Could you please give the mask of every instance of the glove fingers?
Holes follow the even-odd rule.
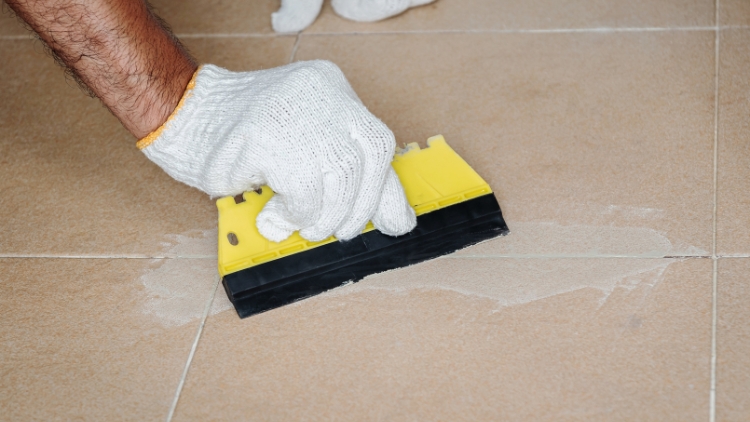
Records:
[[[349,239],[359,235],[374,214],[380,200],[386,173],[390,168],[390,162],[392,161],[395,148],[395,140],[392,132],[378,119],[367,112],[365,119],[353,132],[353,139],[360,147],[363,152],[364,161],[362,169],[362,177],[357,196],[348,219],[336,232],[336,237],[343,240]]]
[[[309,241],[319,241],[327,238],[333,234],[349,216],[352,210],[361,180],[361,173],[362,161],[355,145],[343,143],[331,153],[331,168],[324,171],[323,180],[323,198],[318,220],[313,226],[304,228],[300,231],[300,235]]]
[[[263,236],[269,240],[276,242],[280,242],[286,239],[295,231],[299,229],[299,226],[292,222],[282,197],[277,195],[271,198],[266,204],[256,218],[256,227]]]
[[[397,236],[405,234],[413,230],[417,223],[415,213],[413,209],[409,204],[407,200],[402,186],[394,170],[391,168],[388,172],[379,205],[372,219],[374,226],[380,231],[385,234],[393,236]]]
[[[332,0],[332,8],[341,16],[351,20],[363,22],[371,22],[381,20],[402,13],[411,6],[410,0]]]
[[[301,31],[310,25],[317,17],[321,9],[323,0],[282,0],[280,9],[272,14],[272,26],[275,31],[280,33],[297,32]]]
[[[313,226],[319,217],[323,191],[322,175],[318,169],[300,164],[286,172],[275,174],[268,178],[268,184],[274,190],[275,195],[266,205],[256,220],[259,231],[268,239],[275,241],[283,235],[284,240],[294,231],[307,227]],[[291,163],[305,163],[310,157],[291,157]]]

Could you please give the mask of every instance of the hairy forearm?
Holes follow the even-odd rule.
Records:
[[[162,22],[152,13],[144,0],[5,0],[8,5],[32,28],[47,45],[54,56],[112,112],[133,135],[140,138],[159,127],[173,111],[196,68],[196,64]]]

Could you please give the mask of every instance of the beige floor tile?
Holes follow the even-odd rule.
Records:
[[[714,2],[710,0],[687,1],[673,0],[654,2],[641,1],[629,2],[606,0],[573,0],[562,2],[550,0],[517,1],[501,0],[438,0],[432,4],[410,10],[400,16],[376,23],[359,23],[346,20],[335,14],[329,3],[325,5],[320,17],[306,32],[374,32],[428,30],[508,30],[617,27],[664,27],[709,26],[714,22]]]
[[[269,34],[273,33],[271,26],[271,13],[277,10],[279,6],[279,0],[151,0],[152,5],[159,16],[167,22],[176,34],[218,34]]]
[[[0,36],[6,36],[25,35],[29,33],[17,19],[14,12],[4,3],[0,3]]]
[[[711,260],[623,259],[446,259],[375,276],[292,305],[240,321],[232,310],[209,317],[177,408],[175,421],[202,420],[413,420],[700,421],[707,420],[711,331]],[[216,299],[226,302],[220,290]]]
[[[182,34],[274,34],[271,25],[271,13],[279,8],[279,0],[236,0],[232,1],[222,0],[151,0],[150,2],[159,16],[165,20],[175,33]],[[0,6],[0,36],[26,34],[27,32],[16,20],[12,11],[3,2]]]
[[[216,248],[215,232],[217,213],[213,202],[205,194],[174,181],[144,157],[134,146],[135,141],[98,102],[83,95],[44,54],[41,45],[32,41],[0,40],[0,55],[15,59],[0,62],[2,101],[0,105],[0,191],[2,195],[0,242],[0,254],[53,254],[76,255],[101,254],[214,255]],[[201,62],[212,62],[235,70],[264,68],[288,63],[295,37],[272,38],[185,40]]]
[[[722,259],[719,264],[718,293],[717,361],[717,422],[750,421],[750,357],[747,352],[750,347],[750,310],[747,305],[750,295],[750,259]]]
[[[723,30],[721,38],[720,66],[719,153],[718,203],[717,218],[717,243],[718,253],[728,255],[750,253],[750,142],[750,82],[747,77],[747,71],[750,66],[750,28],[740,30]]]
[[[9,421],[96,420],[163,420],[167,415],[206,304],[213,290],[215,267],[213,260],[179,260],[31,259],[0,259],[0,366],[3,374],[0,378],[0,419]]]
[[[606,254],[655,255],[705,254],[711,249],[714,110],[714,33],[681,31],[661,33],[593,34],[445,34],[342,36],[303,36],[295,59],[330,59],[340,65],[365,104],[391,127],[400,143],[420,141],[439,133],[494,187],[513,234],[470,250],[472,254],[559,254],[594,255]]]
[[[720,13],[719,20],[721,25],[750,25],[750,3],[745,0],[720,0]]]
[[[227,68],[231,70],[240,71],[264,69],[289,63],[297,36],[283,36],[263,38],[210,38],[202,37],[196,38],[186,37],[182,41],[199,63],[210,63]]]

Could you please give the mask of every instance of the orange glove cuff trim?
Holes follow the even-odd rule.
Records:
[[[182,107],[187,98],[189,98],[195,85],[196,78],[202,67],[199,67],[192,76],[177,106],[167,119],[160,127],[153,131],[143,138],[137,141],[136,146],[137,148],[142,150],[152,144],[162,133],[173,118],[175,117]]]

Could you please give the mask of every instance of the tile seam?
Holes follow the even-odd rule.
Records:
[[[684,27],[602,27],[578,28],[497,29],[470,30],[466,29],[446,30],[416,30],[394,31],[366,32],[322,32],[314,33],[304,32],[306,36],[388,35],[431,34],[459,34],[463,33],[472,34],[527,34],[582,33],[607,33],[630,32],[658,32],[681,31],[714,31],[716,27],[694,26]],[[177,33],[177,38],[286,38],[303,34],[274,34],[252,33]],[[0,40],[32,40],[36,38],[31,34],[24,35],[0,35]],[[729,25],[721,28],[731,29],[738,28],[750,28],[746,25]]]
[[[665,255],[661,256],[645,255],[631,255],[609,254],[596,255],[576,254],[490,254],[488,255],[452,255],[441,257],[447,259],[460,259],[464,258],[477,259],[597,259],[714,259],[713,255]],[[135,255],[137,256],[100,255],[36,255],[14,254],[8,254],[4,255],[0,255],[0,259],[132,259],[136,260],[159,259],[180,259],[215,260],[218,256],[200,255],[159,256]],[[715,259],[745,259],[750,258],[750,254],[730,254],[726,255],[716,255]]]
[[[715,62],[714,83],[715,92],[714,101],[714,128],[713,151],[713,193],[712,216],[712,298],[711,306],[712,312],[711,324],[710,369],[709,404],[709,422],[716,422],[716,383],[717,361],[717,331],[718,309],[718,270],[717,239],[718,193],[718,174],[719,115],[720,57],[720,38],[721,34],[720,17],[720,0],[715,0],[715,27],[714,32],[715,40],[714,47],[715,51],[714,58]]]
[[[718,259],[714,258],[712,261],[712,316],[711,323],[712,327],[711,334],[711,347],[710,370],[709,412],[709,422],[715,422],[716,418],[716,388],[717,338],[717,323],[718,317],[717,312],[718,276]]]
[[[295,34],[291,33],[280,34],[270,33],[179,33],[175,35],[179,38],[290,38],[296,36]]]
[[[298,34],[295,41],[289,60],[290,65],[294,61],[300,42],[301,34]]]
[[[713,259],[713,255],[665,255],[661,256],[645,255],[592,255],[572,254],[568,255],[562,254],[498,254],[496,255],[449,255],[440,258],[451,259],[460,259],[464,258],[475,259],[610,259],[614,258],[623,259]],[[136,260],[149,259],[199,259],[204,260],[213,259],[217,259],[216,255],[190,255],[168,256],[151,256],[145,255],[141,256],[97,255],[0,255],[0,259],[132,259]],[[749,254],[737,254],[733,255],[716,255],[716,259],[745,259],[750,258]]]
[[[715,31],[716,27],[690,26],[692,27],[619,27],[566,28],[528,29],[497,29],[475,30],[424,30],[368,32],[337,32],[301,33],[296,35],[317,36],[360,35],[398,35],[421,34],[444,34],[459,33],[482,34],[491,34],[556,33],[600,33],[633,32],[658,32],[681,31]],[[282,38],[295,36],[295,34],[235,33],[181,33],[175,35],[179,38]],[[26,35],[0,35],[0,40],[32,40],[37,39],[31,34]],[[750,25],[725,25],[718,28],[723,29],[750,29]]]
[[[524,255],[506,254],[499,254],[495,255],[449,255],[440,258],[449,259],[711,259],[710,255],[668,255],[662,256],[640,255],[596,255],[574,254],[528,254]]]
[[[750,26],[748,25],[722,25],[724,26],[719,26],[719,29],[722,30],[741,29],[746,29],[750,28]]]
[[[214,286],[205,306],[201,320],[197,330],[195,338],[192,345],[177,387],[175,393],[170,409],[166,418],[166,422],[171,422],[173,418],[182,391],[185,383],[188,372],[196,352],[198,344],[202,335],[208,315],[212,306],[220,281],[220,277],[216,276],[216,280]]]
[[[32,34],[29,34],[25,35],[0,35],[0,40],[32,40],[36,39]]]
[[[494,29],[472,30],[467,29],[445,30],[416,30],[394,31],[364,32],[320,32],[314,33],[304,32],[305,36],[371,35],[398,35],[421,34],[535,34],[598,33],[642,32],[696,31],[715,31],[715,26],[692,26],[688,27],[607,27],[573,28],[503,29]]]

